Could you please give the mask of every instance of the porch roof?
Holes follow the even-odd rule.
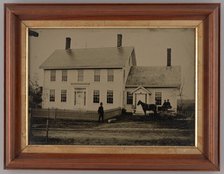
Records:
[[[132,94],[140,90],[142,90],[149,94],[149,95],[153,94],[148,90],[143,87],[144,86],[140,86],[131,91]]]

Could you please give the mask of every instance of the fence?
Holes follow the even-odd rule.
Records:
[[[98,113],[95,111],[76,111],[72,110],[54,109],[30,109],[31,117],[47,118],[52,119],[67,119],[78,120],[93,121],[97,121],[99,116],[98,117]],[[106,110],[104,115],[104,119],[106,120],[113,117],[117,116],[121,114],[121,108],[113,108],[115,109]]]

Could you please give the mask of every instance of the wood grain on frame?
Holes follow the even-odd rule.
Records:
[[[220,4],[6,4],[5,9],[5,97],[4,107],[5,111],[5,168],[9,169],[22,168],[45,169],[96,169],[103,170],[107,169],[114,170],[210,170],[219,170],[219,136],[219,100],[220,90],[219,83],[220,39]],[[85,154],[81,153],[71,154],[59,153],[61,154],[49,153],[24,153],[21,146],[22,126],[21,127],[23,101],[21,99],[21,89],[23,88],[22,79],[22,73],[21,40],[21,22],[24,20],[34,21],[37,20],[133,20],[203,20],[203,29],[204,33],[203,38],[203,84],[204,88],[203,95],[203,142],[203,150],[198,154]]]
[[[127,146],[105,146],[107,147],[99,146],[91,146],[75,145],[70,146],[66,145],[56,145],[52,146],[50,145],[46,146],[40,145],[28,145],[27,143],[22,152],[29,153],[78,153],[105,154],[114,154],[112,153],[121,154],[200,154],[203,149],[203,136],[202,131],[203,127],[202,123],[203,115],[203,107],[201,106],[203,99],[203,88],[202,83],[203,81],[202,76],[200,76],[195,79],[201,85],[197,87],[200,93],[196,92],[195,97],[197,100],[195,101],[201,105],[198,107],[198,111],[195,117],[199,120],[194,123],[197,124],[197,135],[195,135],[195,146],[186,146],[182,147],[168,146]],[[67,28],[89,28],[91,27],[102,28],[143,28],[191,28],[195,29],[196,36],[195,40],[196,44],[196,50],[198,50],[196,53],[196,64],[198,71],[195,75],[202,75],[203,71],[203,58],[201,53],[203,50],[203,45],[202,38],[203,32],[202,21],[198,20],[174,20],[170,21],[158,20],[159,21],[154,20],[122,21],[113,21],[109,20],[105,21],[103,20],[99,21],[91,20],[75,20],[69,21],[59,20],[55,21],[45,20],[40,21],[36,20],[34,21],[22,21],[22,40],[25,40],[26,34],[28,28]],[[27,136],[22,136],[21,141],[23,142],[27,142],[28,135],[26,129],[23,129],[22,134]],[[26,43],[22,41],[23,47],[22,58],[26,53]],[[27,116],[27,111],[26,107],[23,111],[22,116]],[[27,125],[27,119],[22,119],[22,125]],[[26,69],[26,64],[22,64],[22,69]],[[23,93],[28,93],[24,87],[23,89]],[[23,100],[25,101],[26,96],[22,96]]]

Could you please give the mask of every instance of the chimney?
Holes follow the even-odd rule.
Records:
[[[68,50],[70,49],[71,43],[71,38],[70,37],[66,37],[66,42],[65,49]]]
[[[167,48],[167,67],[171,67],[171,48]]]
[[[117,34],[117,46],[118,48],[122,47],[122,34]]]

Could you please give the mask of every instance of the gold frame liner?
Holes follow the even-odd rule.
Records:
[[[75,153],[108,154],[201,154],[203,151],[203,106],[203,82],[203,26],[202,21],[198,20],[171,20],[167,21],[159,20],[116,21],[108,20],[99,21],[95,20],[87,21],[89,20],[81,21],[83,20],[61,21],[48,21],[22,21],[21,26],[21,53],[22,63],[21,74],[22,84],[23,88],[21,90],[22,98],[21,96],[22,109],[21,113],[22,117],[21,134],[21,149],[23,153]],[[28,50],[28,28],[194,28],[195,30],[195,77],[195,102],[196,106],[195,117],[195,146],[98,146],[64,145],[28,145]]]

